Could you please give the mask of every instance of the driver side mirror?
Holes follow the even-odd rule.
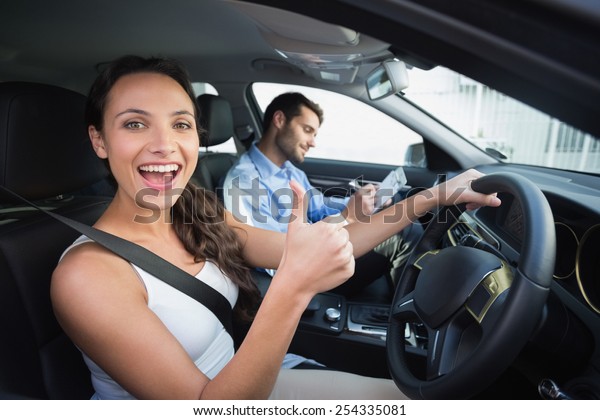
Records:
[[[378,66],[367,76],[366,85],[367,90],[370,100],[376,100],[381,99],[390,95],[395,94],[408,87],[408,73],[404,62],[400,61],[385,61]]]

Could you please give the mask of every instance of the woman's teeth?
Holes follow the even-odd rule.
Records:
[[[169,164],[165,165],[143,165],[138,168],[142,171],[149,172],[159,172],[163,173],[168,172],[173,172],[178,170],[179,166],[175,164]]]

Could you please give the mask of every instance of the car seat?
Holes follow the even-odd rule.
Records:
[[[234,129],[232,112],[230,103],[226,99],[222,97],[210,94],[203,94],[197,97],[197,101],[200,113],[200,122],[207,132],[201,139],[201,146],[207,149],[200,153],[197,167],[192,178],[198,185],[214,192],[222,199],[222,194],[221,187],[227,173],[237,159],[237,155],[231,153],[213,152],[208,150],[209,147],[224,143],[234,135]]]
[[[77,232],[21,202],[0,188],[0,334],[3,338],[0,347],[0,398],[57,399],[88,399],[92,394],[90,374],[80,353],[62,330],[53,313],[49,292],[51,275],[63,251],[79,236]],[[85,103],[85,95],[58,87],[26,82],[0,82],[0,185],[44,207],[87,224],[93,224],[106,208],[111,197],[81,194],[81,190],[107,179],[108,170],[92,150],[83,118]]]

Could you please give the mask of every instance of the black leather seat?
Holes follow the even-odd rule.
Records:
[[[0,328],[0,398],[67,399],[86,399],[92,395],[90,375],[79,352],[61,329],[54,316],[49,295],[51,274],[62,252],[80,234],[20,202],[0,189]],[[31,83],[12,82],[0,84],[0,185],[57,212],[85,223],[93,224],[104,210],[110,197],[84,196],[76,192],[107,178],[108,171],[92,150],[83,119],[85,97],[78,93],[56,87]]]
[[[221,144],[234,136],[234,129],[232,112],[230,104],[227,100],[219,96],[208,94],[201,94],[197,99],[200,112],[200,120],[202,125],[207,131],[206,135],[201,138],[201,146],[207,150],[200,152],[197,168],[192,178],[195,180],[198,185],[212,191],[217,192],[218,196],[222,198],[222,192],[220,188],[225,177],[228,171],[237,159],[237,155],[230,153],[213,152],[207,149],[213,146]]]

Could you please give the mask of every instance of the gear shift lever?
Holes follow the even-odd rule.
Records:
[[[554,400],[561,400],[559,399],[568,400],[573,399],[563,392],[553,380],[549,379],[542,379],[538,385],[538,391],[541,397],[545,399]]]

